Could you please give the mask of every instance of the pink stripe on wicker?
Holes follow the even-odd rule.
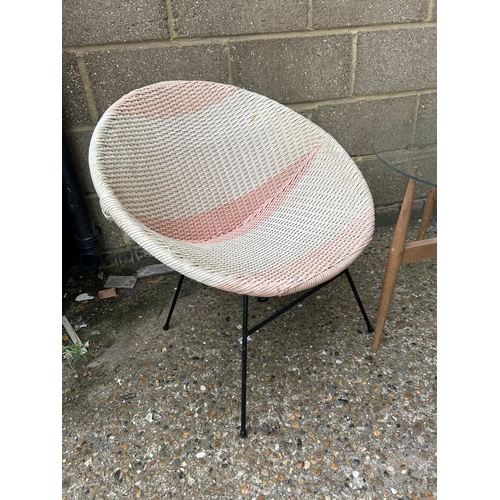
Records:
[[[373,222],[374,212],[370,208],[361,217],[354,221],[341,233],[331,241],[326,243],[309,253],[293,261],[273,269],[266,269],[261,272],[250,275],[228,279],[218,284],[218,288],[231,292],[262,296],[273,296],[293,293],[313,287],[337,275],[348,267],[357,257],[371,240],[373,231]],[[365,240],[358,238],[361,234],[365,235]],[[299,277],[298,281],[293,277]]]
[[[175,239],[191,243],[203,243],[212,244],[233,239],[246,233],[255,228],[266,219],[285,201],[287,197],[307,171],[320,150],[321,145],[317,145],[288,167],[273,178],[245,195],[229,203],[203,213],[188,217],[177,219],[157,219],[146,217],[136,216],[137,220],[158,233]]]
[[[227,85],[219,85],[208,82],[192,82],[167,82],[170,84],[159,84],[133,91],[129,95],[129,99],[123,99],[113,104],[109,110],[117,114],[149,119],[165,119],[183,116],[207,109],[221,102],[241,89]]]

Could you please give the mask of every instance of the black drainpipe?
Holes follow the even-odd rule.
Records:
[[[101,263],[101,256],[98,243],[98,232],[92,221],[80,182],[75,169],[67,139],[63,130],[62,141],[62,164],[63,200],[66,204],[73,228],[73,232],[75,243],[80,252],[80,259],[82,267],[87,271],[98,270]]]

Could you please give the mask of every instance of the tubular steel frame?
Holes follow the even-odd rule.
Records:
[[[242,383],[241,388],[241,419],[240,436],[245,438],[247,437],[246,418],[246,397],[247,375],[247,347],[248,337],[255,333],[263,327],[305,299],[342,275],[345,274],[350,285],[367,326],[368,332],[370,333],[375,332],[370,322],[348,269],[346,269],[336,276],[309,290],[267,318],[251,328],[248,328],[248,295],[243,295],[243,322],[242,329],[243,333],[242,340],[242,361],[241,365],[242,369],[241,376]],[[168,330],[173,313],[185,276],[181,274],[178,283],[166,321],[163,327],[164,330]],[[258,297],[259,301],[265,300]]]

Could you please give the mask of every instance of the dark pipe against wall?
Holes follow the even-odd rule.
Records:
[[[62,144],[62,160],[63,200],[70,218],[73,231],[74,241],[79,251],[81,264],[85,271],[98,270],[101,262],[101,257],[99,247],[98,232],[94,224],[88,209],[84,194],[75,169],[67,139],[63,131]]]

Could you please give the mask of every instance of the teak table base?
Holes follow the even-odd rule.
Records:
[[[390,307],[399,271],[401,265],[407,263],[413,263],[417,261],[437,258],[437,238],[423,239],[428,227],[430,219],[437,202],[437,190],[435,186],[430,189],[424,209],[416,242],[406,242],[413,205],[416,180],[410,178],[396,226],[390,250],[383,283],[373,340],[371,349],[374,353],[378,350],[387,316]]]

